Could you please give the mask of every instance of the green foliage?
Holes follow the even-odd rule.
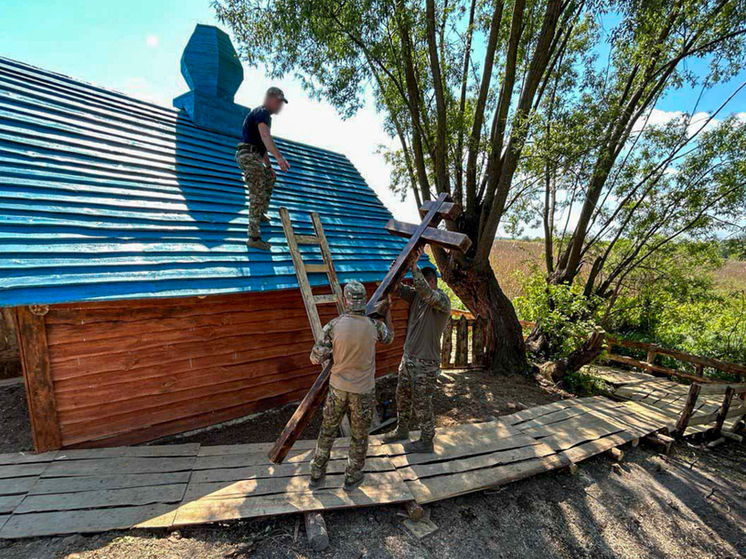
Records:
[[[569,373],[563,377],[562,384],[566,390],[580,396],[588,396],[602,394],[607,394],[614,391],[603,380],[590,373],[581,370]]]
[[[452,309],[467,311],[468,310],[460,299],[453,291],[443,280],[439,278],[438,281],[438,287],[443,290],[445,294],[449,296],[451,303]]]
[[[548,284],[542,274],[536,270],[526,278],[523,288],[524,295],[515,298],[513,302],[520,319],[540,323],[544,334],[548,337],[553,359],[565,357],[583,343],[589,336],[596,324],[594,313],[600,302],[594,298],[588,298],[583,295],[581,286],[564,284],[556,285]]]

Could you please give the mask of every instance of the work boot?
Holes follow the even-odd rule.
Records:
[[[271,248],[271,244],[261,239],[261,237],[250,237],[246,243],[248,247],[256,248],[261,250],[265,250],[269,251]]]
[[[348,492],[353,490],[358,487],[363,483],[365,476],[364,472],[358,472],[355,476],[350,478],[346,476],[345,479],[343,489]]]
[[[326,473],[322,473],[316,476],[313,472],[309,481],[309,489],[314,490],[320,488],[325,478]]]
[[[260,220],[261,223],[271,223],[271,219],[265,214],[263,214]]]
[[[404,451],[408,454],[429,454],[434,452],[434,447],[432,441],[426,441],[419,439],[413,442],[409,442],[404,444]]]
[[[408,431],[401,429],[397,426],[395,430],[385,434],[381,438],[386,444],[404,440],[404,441],[409,440],[409,435]]]

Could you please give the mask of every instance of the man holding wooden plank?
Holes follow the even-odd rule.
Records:
[[[437,274],[434,268],[426,267],[421,271],[416,264],[423,252],[420,247],[411,267],[413,278],[413,288],[400,283],[399,290],[400,297],[409,303],[410,308],[404,353],[399,370],[396,396],[397,404],[397,428],[383,438],[389,442],[409,439],[409,429],[413,413],[416,409],[421,421],[421,435],[417,441],[405,444],[405,450],[409,453],[432,453],[435,430],[433,402],[437,384],[437,376],[440,370],[441,346],[441,339],[450,317],[451,305],[449,297],[441,290],[437,288]]]
[[[344,295],[347,312],[331,321],[323,328],[322,335],[312,349],[311,360],[314,364],[320,364],[333,356],[334,362],[332,366],[328,392],[323,410],[323,420],[311,466],[311,478],[309,484],[312,489],[318,488],[323,480],[333,443],[344,415],[349,414],[351,437],[343,490],[350,491],[360,485],[365,477],[363,471],[368,447],[368,435],[375,406],[375,364],[376,342],[390,344],[395,337],[388,299],[379,310],[385,317],[383,322],[366,316],[366,293],[364,285],[353,280],[344,287]]]

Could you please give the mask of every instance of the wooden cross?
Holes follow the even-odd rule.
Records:
[[[411,266],[419,248],[428,243],[464,252],[471,246],[471,240],[464,234],[436,229],[438,224],[443,219],[453,219],[459,215],[461,209],[450,200],[447,194],[443,193],[434,201],[425,202],[419,212],[425,216],[418,226],[391,219],[384,228],[392,234],[410,239],[407,243],[369,301],[366,310],[367,316],[375,316],[378,302],[384,300],[398,285]],[[323,403],[331,373],[332,363],[331,359],[323,365],[321,373],[305,396],[268,454],[269,460],[279,465],[284,459],[318,407]]]

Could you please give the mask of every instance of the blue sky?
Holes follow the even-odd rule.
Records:
[[[209,0],[130,0],[115,2],[108,0],[2,0],[1,12],[3,27],[0,38],[1,55],[169,106],[172,99],[187,90],[179,70],[179,61],[183,49],[197,22],[218,25]],[[309,100],[295,80],[287,79],[279,83],[291,101],[284,113],[275,119],[272,130],[278,135],[345,153],[398,218],[418,221],[412,200],[401,203],[388,192],[389,173],[382,157],[376,153],[380,145],[393,145],[380,126],[381,119],[371,107],[344,122],[330,105]],[[658,105],[654,120],[665,120],[672,113],[691,110],[699,92],[686,87],[668,94]],[[246,70],[244,82],[236,97],[236,102],[253,107],[269,85],[261,70]],[[730,83],[716,88],[705,97],[699,107],[699,111],[713,111],[746,77],[745,71]],[[742,91],[726,112],[746,111],[746,91]],[[704,69],[706,61],[692,61],[692,68]]]

